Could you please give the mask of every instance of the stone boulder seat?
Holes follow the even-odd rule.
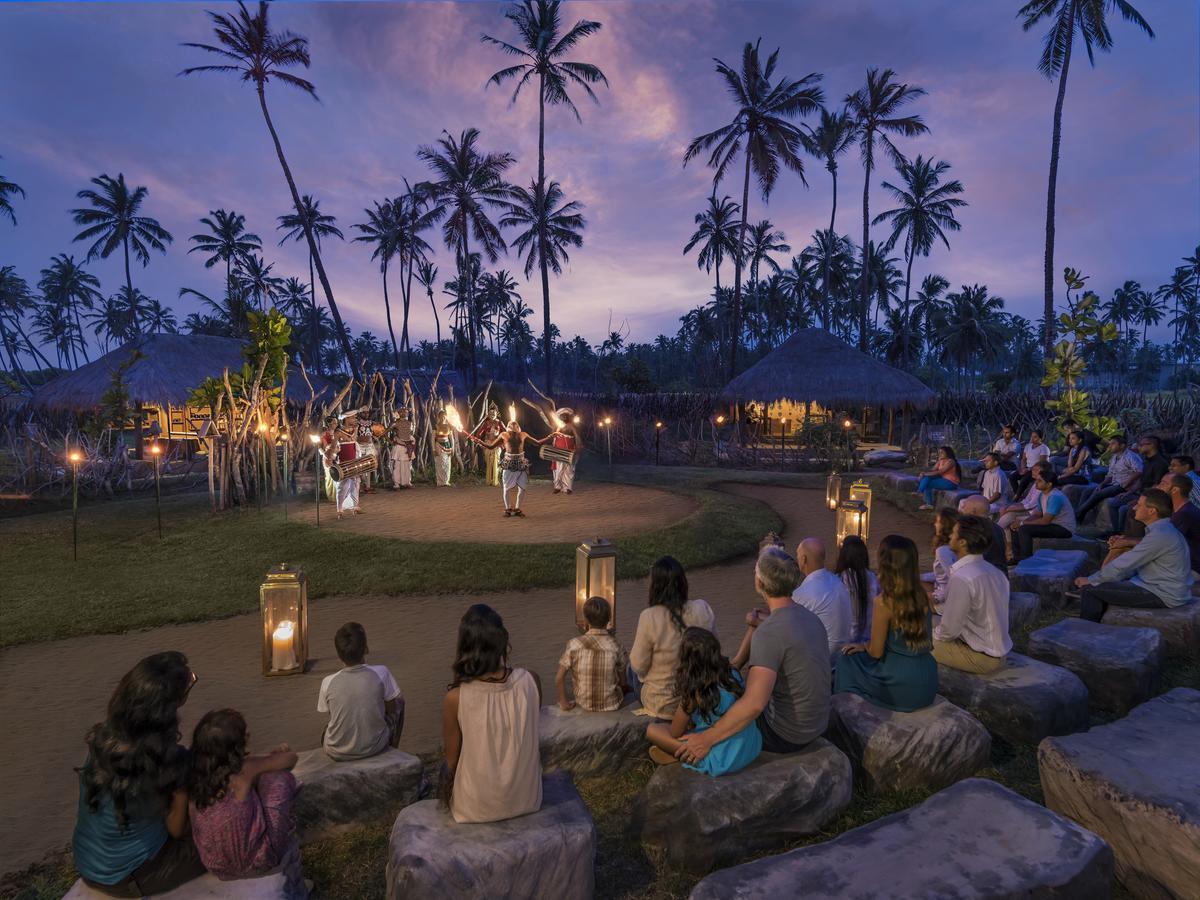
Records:
[[[595,829],[589,813],[566,771],[546,774],[543,779],[543,802],[540,810],[520,817],[493,823],[458,824],[437,800],[424,800],[401,810],[391,831],[386,872],[386,896],[391,900],[437,898],[441,900],[539,900],[556,897],[565,900],[591,900],[594,890]]]
[[[876,705],[854,693],[838,693],[833,696],[829,726],[825,736],[847,755],[854,766],[855,779],[876,793],[909,790],[936,790],[971,776],[989,763],[992,737],[976,718],[939,696],[931,706],[911,712],[896,712]]]
[[[1089,697],[1087,688],[1074,672],[1011,651],[1007,656],[1005,668],[990,674],[977,674],[938,665],[939,692],[951,702],[977,717],[991,733],[1013,744],[1036,744],[1046,736],[1068,734],[1087,729],[1089,721]]]
[[[778,849],[794,838],[815,833],[849,804],[852,792],[852,766],[846,755],[824,739],[817,739],[799,752],[788,754],[764,754],[741,772],[714,778],[688,769],[679,764],[659,767],[635,801],[633,820],[644,844],[664,851],[669,865],[699,875],[716,866],[732,864],[749,854]]]
[[[908,455],[904,450],[874,449],[862,453],[862,461],[865,466],[873,468],[902,468],[908,465]]]
[[[1070,538],[1034,538],[1032,543],[1035,553],[1041,550],[1064,551],[1080,550],[1088,555],[1088,566],[1082,574],[1090,574],[1098,570],[1108,552],[1107,544],[1103,541],[1098,539],[1077,535]]]
[[[1081,550],[1039,550],[1009,570],[1011,591],[1036,593],[1040,597],[1043,609],[1061,609],[1067,605],[1066,591],[1074,591],[1073,583],[1075,578],[1085,574],[1089,564],[1088,554]]]
[[[900,492],[910,493],[915,492],[919,481],[918,476],[901,472],[888,472],[880,476],[883,483],[890,488]]]
[[[333,761],[319,748],[301,753],[293,773],[302,786],[293,807],[300,843],[305,844],[367,825],[392,822],[399,811],[419,799],[423,781],[423,765],[417,757],[393,748],[368,759],[349,761]]]
[[[653,720],[636,714],[639,703],[631,702],[614,712],[588,712],[577,707],[567,712],[556,706],[542,706],[539,723],[540,745],[543,770],[561,769],[569,771],[576,777],[588,777],[617,774],[631,762],[646,759],[649,744],[646,738],[646,726]]]
[[[934,508],[939,509],[949,507],[957,510],[959,502],[966,497],[980,493],[976,488],[961,488],[953,490],[939,490],[934,492]]]
[[[1177,688],[1135,708],[1128,716],[1083,734],[1045,739],[1038,749],[1039,771],[1046,805],[1108,840],[1115,854],[1117,876],[1135,897],[1200,897],[1200,769],[1195,752],[1200,743],[1200,690]]]
[[[1102,624],[1123,627],[1150,628],[1157,630],[1162,637],[1167,655],[1194,658],[1200,653],[1200,600],[1194,599],[1189,603],[1175,608],[1138,608],[1110,606],[1102,618]]]
[[[1010,591],[1009,600],[1009,629],[1010,633],[1017,631],[1036,620],[1041,613],[1041,598],[1036,593],[1023,591]]]
[[[1065,619],[1053,625],[1037,630],[1030,635],[1027,648],[1030,656],[1075,672],[1087,687],[1091,707],[1123,714],[1157,693],[1164,654],[1161,634],[1153,629],[1111,626],[1080,619]]]
[[[835,839],[718,871],[700,881],[690,895],[691,900],[778,900],[801,896],[809,900],[892,900],[896,898],[949,898],[1101,900],[1110,896],[1114,855],[1103,839],[993,781],[968,778],[932,796],[923,803],[843,833]]]
[[[159,900],[286,900],[286,879],[281,872],[275,871],[259,877],[224,882],[209,872],[167,893],[151,895]],[[64,896],[62,900],[110,900],[110,895],[94,890],[79,879]]]

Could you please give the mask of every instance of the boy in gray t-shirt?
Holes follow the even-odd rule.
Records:
[[[335,636],[335,649],[345,668],[325,678],[320,687],[317,709],[331,716],[323,738],[324,750],[330,758],[341,761],[368,758],[397,745],[403,728],[404,700],[395,680],[387,667],[368,665],[363,662],[368,651],[365,630],[359,623],[351,622],[342,626]]]
[[[765,741],[763,749],[769,752],[793,752],[825,733],[830,707],[831,682],[826,631],[819,618],[809,610],[796,604],[790,604],[761,619],[752,636],[748,665],[769,668],[777,673],[769,702],[756,721]]]

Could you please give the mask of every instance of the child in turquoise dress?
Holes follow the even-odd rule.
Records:
[[[742,677],[722,653],[718,639],[707,628],[687,627],[681,639],[679,662],[675,674],[675,685],[681,699],[670,725],[659,722],[648,726],[647,736],[652,745],[650,756],[659,764],[669,764],[677,762],[674,754],[684,745],[680,740],[686,733],[706,730],[719,719],[744,692]],[[752,720],[744,729],[715,745],[697,765],[685,765],[691,769],[713,776],[736,773],[750,764],[762,751],[762,736]]]

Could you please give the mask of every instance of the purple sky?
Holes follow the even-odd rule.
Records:
[[[949,161],[966,188],[961,233],[914,266],[914,283],[930,270],[943,273],[953,284],[981,282],[1008,301],[1008,309],[1035,319],[1040,313],[1045,187],[1055,85],[1036,73],[1042,33],[1023,33],[1006,0],[834,0],[800,3],[711,0],[567,2],[565,19],[594,18],[605,26],[575,56],[600,65],[611,80],[598,108],[580,96],[581,126],[562,108],[548,112],[547,173],[586,205],[586,242],[551,288],[556,321],[567,338],[578,332],[597,343],[612,324],[637,341],[676,331],[680,314],[708,297],[712,279],[680,253],[711,184],[702,164],[680,165],[689,139],[726,122],[733,110],[713,69],[712,56],[737,63],[743,42],[764,36],[764,48],[782,47],[780,71],[794,77],[821,71],[828,103],[838,102],[862,82],[868,66],[888,67],[929,93],[914,105],[932,132],[901,147]],[[178,43],[212,38],[203,10],[231,7],[214,3],[110,4],[2,3],[0,7],[0,171],[28,192],[16,205],[19,228],[0,221],[0,265],[12,264],[32,283],[55,252],[86,253],[67,212],[90,177],[105,171],[151,189],[145,209],[175,235],[175,245],[133,273],[135,286],[175,306],[181,318],[196,307],[175,297],[181,285],[218,294],[222,276],[186,252],[198,218],[219,207],[237,209],[263,238],[277,274],[308,277],[301,246],[276,247],[275,217],[289,207],[288,193],[251,90],[228,76],[174,77],[181,68],[208,60]],[[536,171],[536,93],[510,107],[510,91],[482,86],[507,59],[478,41],[481,32],[511,37],[498,3],[278,3],[272,10],[273,23],[308,36],[320,103],[274,84],[267,95],[300,189],[316,195],[349,236],[364,207],[427,175],[413,151],[446,130],[479,127],[484,149],[511,151],[519,158],[512,179],[527,184]],[[1116,47],[1092,68],[1077,54],[1068,85],[1059,185],[1057,265],[1081,268],[1104,298],[1128,277],[1156,288],[1200,239],[1200,72],[1197,5],[1179,0],[1136,0],[1158,35],[1153,42],[1121,21],[1113,24]],[[365,245],[333,241],[324,254],[338,302],[353,328],[385,334],[380,277]],[[798,251],[828,221],[831,184],[822,165],[806,161],[809,188],[786,175],[767,206],[752,192],[751,220],[769,216]],[[838,231],[861,234],[861,167],[853,150],[840,166]],[[122,283],[118,254],[91,265],[109,293]],[[429,303],[419,297],[411,323],[416,338],[433,337]],[[889,166],[872,186],[872,215],[888,206],[877,181],[895,177]],[[533,281],[521,287],[526,301],[540,310],[540,290]],[[448,278],[453,259],[439,244],[436,262]],[[724,183],[720,191],[739,197],[741,181]],[[512,256],[498,263],[519,275],[520,263]]]

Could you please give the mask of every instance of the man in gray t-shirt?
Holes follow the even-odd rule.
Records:
[[[749,727],[757,727],[762,734],[764,751],[777,753],[796,752],[826,731],[830,707],[831,680],[827,638],[824,626],[814,613],[795,604],[790,597],[801,580],[797,561],[779,547],[767,547],[759,556],[755,570],[755,589],[768,605],[769,613],[756,609],[747,616],[748,629],[732,662],[739,668],[748,665],[743,695],[710,728],[683,736],[677,755],[682,761],[694,764],[704,758],[713,746]]]
[[[323,748],[330,758],[341,761],[368,758],[397,745],[403,725],[404,701],[400,689],[390,671],[385,666],[365,664],[364,658],[368,651],[365,631],[359,623],[351,622],[342,626],[335,635],[335,648],[344,668],[324,678],[319,689],[317,710],[330,716],[323,738]]]

